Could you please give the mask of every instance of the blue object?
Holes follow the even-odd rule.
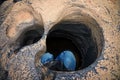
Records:
[[[65,69],[69,70],[72,71],[70,70],[75,70],[76,66],[76,60],[74,54],[70,51],[64,51],[60,53],[61,54],[57,56],[55,60],[54,61],[54,56],[52,54],[48,53],[46,53],[42,56],[41,57],[41,62],[44,64],[49,63],[47,64],[52,66],[53,64],[55,68],[62,68],[59,70],[64,70],[64,68],[65,66]],[[58,63],[53,63],[56,61],[58,61]],[[61,66],[63,66],[60,64],[63,64],[64,67],[60,67]],[[52,64],[50,63],[53,62]],[[59,64],[59,62],[60,62],[60,63]]]
[[[41,56],[41,63],[44,64],[49,63],[47,62],[53,61],[54,56],[50,53],[49,52],[45,53],[45,54]]]
[[[70,51],[64,51],[58,56],[57,56],[56,60],[60,60],[62,63],[63,61],[63,63],[67,70],[75,70],[76,66],[76,60],[74,54]]]

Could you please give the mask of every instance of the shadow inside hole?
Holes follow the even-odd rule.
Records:
[[[40,40],[40,39],[42,36],[38,31],[34,30],[29,30],[31,31],[27,31],[24,35],[24,36],[21,46],[24,46],[29,45],[35,43]]]
[[[23,47],[29,45],[33,44],[40,40],[44,32],[44,28],[42,26],[42,28],[38,26],[39,27],[35,27],[24,30],[17,40],[18,44],[19,42],[18,46],[19,44],[19,49],[17,51]]]
[[[94,41],[91,31],[91,29],[89,29],[86,25],[78,23],[77,24],[65,23],[61,23],[56,25],[50,30],[50,31],[47,38],[46,42],[47,48],[47,52],[48,52],[52,53],[55,57],[59,55],[62,51],[68,50],[72,51],[75,56],[77,62],[76,65],[76,70],[82,69],[89,66],[91,64],[97,59],[98,54],[97,45],[96,41]],[[53,70],[58,71],[58,70],[51,68],[49,69]]]

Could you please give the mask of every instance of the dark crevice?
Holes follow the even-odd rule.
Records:
[[[0,0],[0,6],[4,1],[8,1],[6,0]]]
[[[21,1],[23,0],[13,0],[13,2],[16,2]]]

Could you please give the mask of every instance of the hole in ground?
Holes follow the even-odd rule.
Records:
[[[63,23],[58,24],[53,27],[49,32],[46,42],[47,47],[47,51],[45,52],[49,52],[52,53],[55,57],[59,55],[62,51],[68,50],[72,51],[75,56],[77,62],[76,65],[76,70],[79,70],[89,66],[90,65],[99,57],[97,56],[101,53],[98,53],[98,49],[96,40],[93,38],[95,38],[97,37],[92,35],[92,30],[87,26],[83,24],[79,23],[73,23],[69,22],[71,23],[66,22],[68,23],[63,22]],[[51,68],[50,68],[51,70],[58,71],[58,70]]]
[[[29,45],[35,43],[39,40],[41,40],[39,39],[43,36],[38,32],[40,31],[34,30],[29,30],[31,31],[27,31],[24,35],[23,42],[22,40],[21,46],[24,46]]]
[[[35,26],[37,27],[32,27],[23,31],[22,33],[19,37],[16,42],[18,42],[19,47],[18,50],[19,52],[19,48],[20,49],[25,46],[33,44],[40,40],[44,32],[44,28],[39,26]]]

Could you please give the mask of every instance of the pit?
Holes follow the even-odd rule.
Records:
[[[82,23],[76,22],[72,22],[65,21],[55,25],[49,32],[46,42],[47,47],[47,51],[45,52],[49,52],[52,53],[55,57],[55,58],[63,51],[68,50],[72,51],[75,56],[77,63],[76,62],[76,67],[75,71],[78,70],[79,70],[83,69],[87,67],[96,61],[97,58],[101,55],[102,47],[103,45],[99,43],[104,43],[100,40],[103,40],[102,33],[100,33],[101,31],[102,30],[98,27],[94,28],[94,29],[89,26]],[[52,68],[51,68],[50,69],[54,71],[60,71]]]

